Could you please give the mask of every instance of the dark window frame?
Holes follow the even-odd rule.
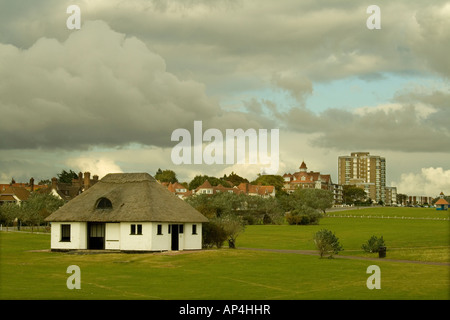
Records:
[[[60,242],[71,242],[71,225],[69,224],[61,224],[61,235]]]
[[[141,232],[143,231],[142,224],[130,224],[130,235],[140,235],[144,234]]]

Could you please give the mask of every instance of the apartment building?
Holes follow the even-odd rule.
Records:
[[[343,185],[355,185],[365,190],[368,196],[375,202],[383,201],[383,203],[386,203],[386,161],[384,157],[372,155],[368,152],[353,152],[348,156],[338,156],[338,184]]]

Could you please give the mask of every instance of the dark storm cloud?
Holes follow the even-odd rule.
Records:
[[[104,22],[87,22],[81,30],[73,33],[63,42],[53,39],[41,38],[28,49],[20,49],[12,45],[0,45],[0,106],[2,113],[0,120],[0,149],[47,147],[51,148],[85,148],[91,145],[116,146],[134,142],[146,145],[168,146],[172,144],[170,138],[171,132],[177,128],[191,128],[194,120],[203,120],[218,127],[233,127],[236,123],[246,127],[256,122],[247,120],[244,114],[222,113],[217,102],[206,95],[204,85],[191,80],[181,80],[166,70],[166,65],[163,58],[149,50],[141,40],[111,30]]]

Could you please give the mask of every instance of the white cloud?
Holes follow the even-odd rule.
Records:
[[[446,170],[441,167],[430,167],[428,168],[422,168],[420,173],[415,173],[411,172],[402,174],[399,182],[393,182],[391,185],[397,187],[397,192],[409,195],[426,196],[430,196],[434,197],[438,196],[440,192],[444,192],[444,194],[450,194],[450,170]]]
[[[90,172],[91,176],[98,175],[100,179],[109,173],[123,173],[122,169],[111,159],[105,158],[98,159],[86,157],[81,157],[77,158],[73,158],[67,159],[66,164],[76,172],[80,171],[83,172]]]
[[[366,106],[354,109],[353,113],[359,116],[363,116],[373,114],[377,112],[382,111],[387,115],[391,114],[404,112],[405,108],[405,105],[400,103],[386,103],[388,104],[383,104],[375,106],[370,107]],[[414,107],[414,112],[418,120],[422,120],[426,119],[430,115],[439,111],[437,109],[431,106],[423,103],[417,102]]]

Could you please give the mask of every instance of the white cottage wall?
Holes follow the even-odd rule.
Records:
[[[87,249],[87,222],[51,222],[51,249],[60,250],[68,250]],[[61,241],[61,225],[70,225],[70,241]]]
[[[152,251],[152,222],[120,222],[120,250],[129,251]],[[135,234],[132,234],[131,229],[131,225],[136,225]],[[137,230],[139,225],[143,226],[141,234],[138,234]]]
[[[153,223],[152,224],[152,250],[157,251],[163,251],[170,250],[171,248],[171,236],[169,233],[169,223],[155,222]],[[158,225],[160,225],[161,233],[158,233]]]
[[[135,251],[170,251],[172,243],[172,234],[168,232],[170,223],[156,222],[122,222],[120,223],[105,223],[105,250],[112,250]],[[51,222],[51,249],[60,250],[72,250],[87,249],[87,222]],[[183,233],[178,233],[178,250],[197,250],[202,248],[202,223],[183,223]],[[70,241],[61,241],[61,224],[70,225]],[[135,235],[131,231],[131,225],[135,225]],[[142,225],[141,233],[142,234],[138,234],[138,225]],[[193,225],[195,225],[195,234],[194,230]]]
[[[183,245],[185,250],[194,250],[201,249],[202,247],[202,223],[185,223],[184,232],[184,245]],[[193,233],[193,227],[195,224],[195,233]]]

